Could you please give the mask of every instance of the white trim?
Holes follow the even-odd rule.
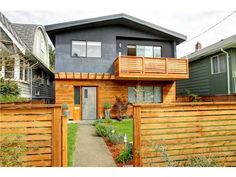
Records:
[[[8,36],[19,49],[23,54],[24,56],[26,52],[25,46],[24,48],[15,38],[4,25],[0,22],[0,26]]]
[[[220,60],[219,56],[222,55],[226,55],[223,53],[219,54],[218,54],[211,57],[211,75],[220,74],[221,73],[225,73],[226,72],[226,68],[225,67],[225,71],[220,71]],[[216,57],[217,57],[217,62],[218,72],[214,73],[213,70],[214,66],[213,68],[213,58]]]

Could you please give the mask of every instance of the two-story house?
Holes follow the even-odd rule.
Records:
[[[103,116],[103,103],[108,102],[114,104],[115,100],[115,96],[125,95],[131,103],[137,102],[154,103],[166,103],[175,102],[176,96],[176,80],[188,78],[188,61],[185,59],[176,59],[176,45],[186,40],[186,36],[125,14],[118,14],[109,16],[49,25],[45,27],[47,32],[55,47],[55,99],[56,103],[68,103],[71,111],[71,117],[77,120],[95,119],[99,117]],[[138,86],[142,88],[142,93],[138,95],[134,89]]]
[[[54,74],[49,68],[49,51],[47,33],[42,25],[26,24],[18,24],[10,22],[0,11],[0,78],[16,81],[21,91],[21,97],[31,99],[44,100],[50,102],[54,99],[54,87],[53,83],[54,79]]]

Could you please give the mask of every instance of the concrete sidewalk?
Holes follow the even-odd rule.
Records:
[[[81,123],[79,123],[78,133],[77,138],[75,153],[74,160],[74,166],[81,167],[116,167],[116,165],[109,150],[106,145],[104,141],[101,137],[96,136],[95,129],[91,124]]]

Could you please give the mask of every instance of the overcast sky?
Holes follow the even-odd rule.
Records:
[[[180,33],[186,35],[190,39],[204,31],[221,20],[235,10],[236,10],[236,3],[232,0],[217,1],[203,0],[184,0],[172,1],[147,0],[143,1],[139,0],[114,0],[116,1],[108,0],[63,0],[59,1],[45,0],[36,1],[24,0],[18,0],[13,3],[12,0],[7,0],[7,2],[1,3],[0,9],[13,23],[30,23],[43,24],[43,25],[68,21],[114,14],[119,13],[125,13]],[[179,45],[177,49],[178,58],[193,52],[195,43],[198,41],[205,47],[220,40],[236,34],[236,12],[233,15],[213,29],[194,40]]]

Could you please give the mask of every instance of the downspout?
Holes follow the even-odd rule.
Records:
[[[230,79],[229,66],[229,53],[227,52],[222,48],[221,47],[221,51],[226,54],[227,69],[227,85],[228,95],[230,95]]]
[[[32,84],[33,76],[32,78],[33,72],[32,71],[33,67],[37,65],[38,64],[38,60],[37,62],[30,66],[31,78],[31,84],[30,82],[31,90],[30,88],[31,92],[31,101],[33,97],[32,88]]]

